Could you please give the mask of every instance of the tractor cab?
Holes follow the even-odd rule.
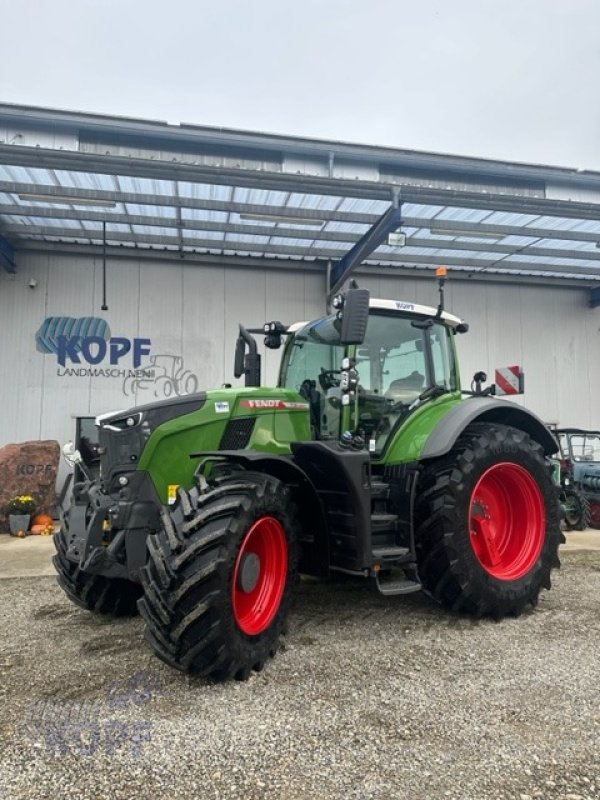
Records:
[[[444,312],[438,316],[435,309],[410,303],[370,299],[366,329],[362,342],[347,344],[342,342],[338,313],[307,323],[298,323],[289,328],[280,373],[279,386],[294,389],[309,402],[313,438],[327,440],[343,438],[346,432],[354,432],[367,443],[371,453],[380,453],[384,450],[392,431],[416,408],[429,399],[459,389],[458,368],[452,336],[462,323],[458,318]]]

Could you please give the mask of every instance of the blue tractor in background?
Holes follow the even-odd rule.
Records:
[[[600,431],[593,431],[574,428],[560,428],[553,430],[560,443],[561,491],[561,500],[564,510],[564,519],[566,530],[582,530],[590,526],[600,529]]]

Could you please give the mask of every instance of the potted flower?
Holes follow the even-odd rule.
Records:
[[[18,495],[10,499],[7,504],[6,509],[9,519],[10,532],[14,534],[20,531],[27,531],[30,523],[31,514],[35,512],[37,505],[35,499],[30,495],[25,494],[23,495]]]

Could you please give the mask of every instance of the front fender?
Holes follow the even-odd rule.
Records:
[[[299,569],[301,573],[322,577],[329,576],[328,537],[328,528],[323,507],[314,485],[306,473],[292,458],[253,450],[221,450],[192,454],[191,458],[202,457],[197,472],[202,472],[205,463],[232,462],[251,472],[261,472],[278,479],[289,488],[298,511],[298,516],[301,528]]]

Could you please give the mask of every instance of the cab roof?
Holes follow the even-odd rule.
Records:
[[[369,302],[369,308],[379,310],[408,313],[429,318],[436,316],[437,312],[436,308],[407,301],[371,298]],[[460,318],[443,310],[441,315],[441,319],[453,328],[459,325],[462,321]],[[288,332],[295,332],[310,323],[309,320],[294,323],[288,327]]]

